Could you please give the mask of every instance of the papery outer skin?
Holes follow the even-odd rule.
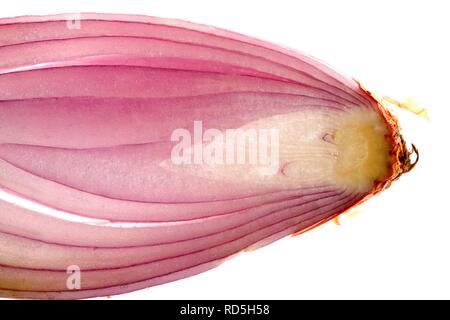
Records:
[[[271,179],[256,179],[213,172],[203,176],[190,169],[166,167],[173,144],[169,137],[176,128],[185,128],[191,132],[193,120],[202,120],[205,126],[223,130],[295,114],[322,121],[320,125],[310,120],[312,127],[329,128],[338,116],[353,108],[367,108],[368,112],[379,112],[379,103],[354,81],[341,75],[309,56],[228,31],[180,21],[140,16],[81,14],[81,29],[69,29],[66,22],[70,15],[0,19],[0,187],[7,192],[51,208],[54,215],[0,200],[0,295],[14,297],[49,298],[81,298],[123,293],[189,276],[211,268],[249,246],[267,243],[326,221],[366,198],[372,191],[358,192],[338,187],[318,178],[314,183],[297,185],[280,172]],[[82,290],[68,290],[66,268],[71,265],[81,266]]]

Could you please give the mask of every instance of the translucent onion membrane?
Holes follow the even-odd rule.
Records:
[[[81,14],[76,22],[68,15],[0,19],[0,295],[5,297],[68,299],[119,294],[187,277],[214,267],[245,248],[265,245],[289,234],[302,232],[329,220],[388,186],[390,182],[412,167],[396,121],[380,102],[355,81],[339,74],[314,58],[236,33],[187,22],[140,16]],[[173,161],[173,132],[181,128],[195,137],[194,123],[199,121],[207,128],[222,132],[228,129],[275,129],[279,139],[278,162],[274,172],[268,174],[258,165],[246,163],[212,163],[178,164]],[[69,288],[67,267],[77,265],[81,272],[81,288]],[[195,140],[190,152],[213,145],[216,141]],[[248,145],[244,149],[247,155],[251,151]]]

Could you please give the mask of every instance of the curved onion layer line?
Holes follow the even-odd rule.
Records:
[[[50,69],[38,69],[0,75],[3,98],[0,102],[19,103],[28,100],[36,103],[67,98],[107,98],[145,100],[160,98],[169,99],[195,98],[239,94],[283,94],[305,99],[314,98],[321,102],[329,102],[324,107],[343,109],[348,106],[349,101],[319,88],[301,84],[289,84],[267,79],[221,74],[209,72],[186,71],[117,65],[113,66],[103,66],[91,65],[82,67],[78,66],[62,67]],[[24,92],[21,88],[28,87],[36,78],[41,79],[43,85],[50,86],[52,96],[47,96],[34,88]],[[66,78],[79,70],[83,73],[83,78],[86,86],[81,94],[76,89],[77,79]],[[112,93],[108,88],[111,84],[111,77],[99,84],[99,79],[104,79],[98,73],[110,69],[115,70],[110,75],[114,80],[115,89]],[[140,85],[127,90],[130,80],[138,83]],[[54,83],[60,79],[63,83]],[[90,88],[95,85],[96,90]]]
[[[224,46],[225,41],[236,42],[233,38],[236,34],[222,30],[209,28],[208,33],[203,33],[199,40],[192,44],[201,45],[207,43],[211,45],[211,38],[220,36],[212,33],[216,31],[223,33],[217,43],[226,48],[238,48],[240,52],[248,53],[257,51],[260,56],[266,50],[270,51],[269,57],[276,56],[275,62],[289,61],[289,64],[283,64],[288,68],[294,65],[301,63],[301,67],[297,70],[302,70],[309,66],[313,69],[309,73],[316,75],[316,73],[324,77],[326,82],[336,82],[341,88],[345,88],[347,92],[356,95],[367,102],[370,101],[366,96],[346,88],[349,84],[356,85],[350,80],[345,78],[333,71],[314,59],[303,54],[300,54],[256,40],[243,36],[239,35],[238,43],[234,43],[228,46]],[[92,26],[93,34],[101,34],[101,26]],[[133,28],[131,33],[126,34],[129,36],[135,36],[138,28]],[[193,29],[198,29],[196,25],[182,22],[187,28],[195,26]],[[67,32],[68,29],[64,19],[60,26]],[[125,29],[123,27],[111,28],[114,32]],[[155,35],[160,36],[165,33],[159,29]],[[198,32],[201,30],[190,30],[184,29],[183,32]],[[81,32],[92,29],[85,25]],[[184,40],[190,37],[185,35],[177,39]],[[165,40],[170,40],[174,38],[171,33]],[[100,23],[104,26],[111,22],[104,21]],[[151,30],[153,26],[145,25],[145,27]],[[180,28],[176,26],[169,26],[169,28]],[[129,16],[130,20],[136,18],[137,17]],[[151,18],[145,22],[152,23]],[[32,41],[28,36],[27,41]],[[82,22],[88,22],[91,20],[85,20]],[[247,46],[254,50],[248,50]],[[52,37],[58,37],[56,34]],[[86,15],[85,19],[89,19]],[[124,23],[131,23],[130,21]],[[269,47],[268,50],[264,48]]]
[[[160,71],[168,74],[175,72],[178,77],[184,73],[189,76],[194,80],[201,77],[205,78],[214,76],[216,78],[233,77],[241,81],[265,82],[272,82],[272,91],[275,86],[285,89],[290,88],[298,90],[304,88],[311,89],[327,95],[332,96],[345,102],[349,105],[370,105],[372,104],[362,103],[350,98],[338,94],[334,91],[326,88],[323,84],[318,84],[310,81],[296,82],[287,82],[281,78],[271,77],[266,73],[258,73],[240,74],[235,70],[237,67],[230,64],[226,64],[199,59],[183,59],[171,57],[159,58],[149,58],[126,55],[121,55],[84,57],[62,63],[53,62],[40,65],[9,70],[8,73],[0,73],[3,79],[23,77],[30,77],[29,73],[23,73],[35,71],[38,77],[42,77],[41,74],[47,71],[47,74],[51,71],[62,73],[61,69],[65,69],[86,68],[105,68],[113,66],[115,72],[120,67],[123,69],[142,69],[141,73],[146,71],[141,78],[148,76],[148,72],[155,72]],[[142,83],[142,79],[135,79],[142,84],[135,88],[132,92],[139,88],[149,92],[145,88],[148,84]],[[19,94],[30,96],[35,91],[25,92],[17,90]],[[75,79],[61,79],[73,82],[77,79],[75,71],[71,76]],[[7,88],[13,90],[18,84],[13,82],[11,88]],[[192,90],[196,86],[191,86],[187,89]],[[150,86],[151,88],[156,84],[153,82]],[[190,68],[184,68],[183,65],[189,66]],[[130,95],[126,92],[121,95]],[[128,76],[136,76],[134,73]],[[207,86],[209,90],[214,89]],[[231,81],[228,85],[233,85]],[[165,90],[170,89],[166,86]],[[176,89],[179,91],[182,87]],[[109,91],[108,94],[114,94]],[[10,95],[12,93],[5,92]]]
[[[306,223],[313,223],[325,219],[329,212],[306,218],[302,221],[300,217],[292,217],[264,229],[256,231],[241,238],[213,248],[189,255],[184,255],[180,257],[172,258],[162,261],[158,261],[153,268],[148,265],[144,265],[105,271],[91,271],[83,272],[84,277],[85,289],[96,289],[119,285],[125,285],[150,279],[178,271],[232,255],[254,243],[264,239],[291,226],[293,221],[298,226],[301,222]],[[65,288],[67,276],[65,272],[40,271],[24,270],[4,268],[3,271],[5,276],[4,280],[14,282],[21,279],[16,290],[37,291],[41,288],[53,283],[52,287],[46,288],[46,292],[56,291],[60,292],[69,291]],[[30,281],[27,285],[26,277],[31,277]],[[160,274],[161,271],[167,271],[169,269],[169,273]],[[101,277],[97,276],[99,272],[103,273]],[[124,283],[123,281],[125,276],[128,280]],[[347,204],[353,201],[355,200],[347,200]],[[3,289],[9,290],[13,288],[4,288]],[[36,273],[40,273],[39,277]]]
[[[227,230],[223,234],[217,233],[199,238],[179,241],[168,243],[148,246],[107,248],[99,247],[80,247],[62,244],[53,244],[39,240],[24,238],[20,236],[3,233],[2,234],[5,239],[12,239],[19,240],[17,244],[25,242],[32,242],[35,247],[40,247],[44,252],[49,249],[62,251],[65,250],[62,256],[54,255],[54,259],[46,259],[36,256],[39,261],[25,261],[19,257],[22,253],[15,253],[15,258],[3,258],[1,264],[5,266],[15,267],[25,269],[37,269],[57,271],[65,271],[68,263],[75,261],[81,262],[80,267],[85,271],[90,271],[98,269],[109,269],[129,267],[150,263],[185,255],[212,248],[227,243],[226,238],[232,241],[237,240],[244,236],[250,228],[254,231],[257,231],[278,222],[286,220],[291,215],[308,217],[317,214],[318,208],[299,214],[301,206],[293,206],[276,212],[276,220],[270,220],[265,217],[259,221],[255,220]],[[341,198],[336,202],[341,206],[346,205],[350,199],[355,200],[355,196],[351,197]],[[98,257],[105,258],[99,261]],[[331,206],[328,203],[326,207]],[[332,208],[336,207],[334,203]]]
[[[52,211],[55,211],[55,215],[68,215],[78,217],[77,221],[85,220],[100,221],[107,223],[148,223],[152,222],[157,223],[180,222],[189,221],[232,214],[236,212],[299,198],[305,196],[317,194],[326,194],[334,189],[330,187],[313,187],[277,192],[273,192],[252,197],[238,198],[229,200],[211,201],[204,201],[188,203],[138,203],[134,201],[126,201],[110,199],[110,210],[101,212],[96,214],[90,212],[83,214],[77,212],[65,211],[54,203]],[[42,205],[44,203],[30,199],[5,188],[0,189],[7,194],[22,198],[33,205]],[[139,213],[134,212],[132,205],[144,205],[136,208],[139,208]],[[313,193],[307,191],[309,189],[315,189]],[[124,209],[120,209],[120,204],[123,204]],[[124,213],[125,207],[128,211]],[[80,210],[82,213],[87,211]],[[45,207],[47,211],[50,209]]]
[[[190,222],[187,228],[185,223],[174,226],[164,226],[168,223],[152,224],[152,227],[143,227],[115,228],[104,226],[87,225],[66,221],[43,215],[37,213],[2,201],[0,207],[4,213],[1,218],[0,232],[6,232],[12,235],[18,235],[26,237],[32,240],[38,240],[49,243],[82,246],[109,247],[130,247],[150,245],[158,245],[166,243],[173,243],[179,241],[190,240],[213,234],[214,230],[207,229],[203,230],[201,222],[194,223]],[[312,202],[306,202],[297,206],[301,209],[307,211],[315,209],[323,202],[330,201],[328,197]],[[274,212],[263,214],[260,220],[272,220],[274,217]],[[232,229],[239,225],[239,219],[247,219],[237,214],[238,222],[228,227]],[[51,229],[42,233],[43,227],[49,225],[55,226]],[[227,226],[223,227],[219,226],[218,232],[227,231]],[[185,231],[176,232],[173,230],[181,227]],[[195,227],[199,229],[200,233],[194,231]],[[73,231],[69,234],[64,230],[71,230]],[[255,219],[254,222],[258,223],[258,219]],[[337,197],[335,195],[330,198]]]

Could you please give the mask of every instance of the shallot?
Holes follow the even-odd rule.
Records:
[[[396,120],[382,102],[353,79],[338,73],[315,58],[239,34],[203,25],[153,17],[103,14],[79,14],[74,19],[72,15],[32,16],[0,20],[0,296],[21,298],[72,299],[119,294],[187,277],[215,267],[225,259],[249,247],[265,245],[287,235],[305,231],[329,220],[386,188],[394,180],[414,166]]]

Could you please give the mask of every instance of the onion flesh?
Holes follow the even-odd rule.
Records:
[[[85,14],[79,16],[80,29],[68,28],[69,15],[0,19],[0,295],[5,297],[67,299],[119,294],[187,277],[209,269],[248,247],[265,245],[287,235],[307,230],[329,220],[385,188],[398,176],[413,167],[396,121],[378,100],[356,82],[309,56],[228,31],[180,21],[140,16]],[[257,133],[257,141],[266,141],[265,154],[253,152],[264,145],[247,143],[231,157],[218,156],[227,140],[226,132]],[[174,132],[180,132],[192,138],[191,143],[183,146],[181,159],[174,161]],[[81,273],[81,287],[68,287],[68,269],[76,265]],[[248,163],[251,155],[264,162]],[[204,162],[207,152],[215,162]],[[240,164],[238,152],[245,154]]]

